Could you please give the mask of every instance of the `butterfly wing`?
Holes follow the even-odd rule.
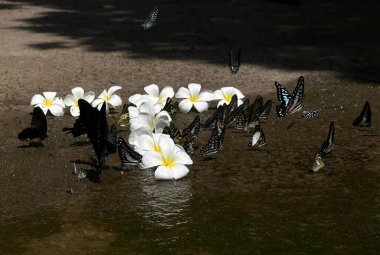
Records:
[[[66,133],[64,134],[70,134],[70,133],[74,136],[72,137],[77,137],[86,134],[86,129],[84,125],[84,124],[80,118],[77,118],[75,122],[74,123],[72,128],[65,127],[62,131]]]
[[[174,118],[178,110],[178,102],[174,102],[168,97],[166,101],[165,105],[162,110],[163,111],[167,111],[171,118]]]
[[[118,142],[117,135],[117,127],[114,123],[106,135],[106,142],[107,152],[108,154],[115,153],[117,149],[117,140]]]
[[[354,120],[353,125],[354,126],[358,126],[362,127],[363,126],[367,126],[365,127],[371,126],[371,111],[369,102],[366,102],[364,106],[360,115]]]
[[[290,99],[290,101],[287,106],[287,113],[290,114],[294,113],[302,109],[302,105],[301,105],[304,93],[304,80],[303,76],[300,76],[298,80],[296,88],[294,90]]]
[[[129,114],[128,107],[133,105],[131,104],[124,104],[123,107],[123,109],[121,114],[117,122],[117,125],[123,126],[122,127],[130,125],[129,124]]]
[[[262,121],[263,120],[267,119],[270,113],[272,105],[272,100],[267,100],[265,104],[260,108],[260,112],[259,117]]]
[[[333,146],[334,138],[334,122],[331,122],[330,125],[329,132],[326,140],[322,145],[320,149],[320,152],[322,156],[327,155],[331,150]]]
[[[226,126],[221,126],[218,122],[213,131],[208,141],[205,145],[201,147],[200,151],[202,156],[207,157],[217,154],[221,149],[224,139],[224,137]]]
[[[182,136],[185,136],[187,134],[191,134],[193,136],[197,136],[200,130],[201,122],[200,124],[200,119],[199,115],[196,115],[194,119],[187,128],[185,128],[182,132]]]
[[[153,10],[150,13],[148,17],[142,25],[144,29],[145,30],[149,29],[155,25],[156,25],[158,17],[158,11],[159,11],[157,6],[155,6]]]
[[[118,151],[119,157],[121,161],[124,166],[131,165],[136,165],[140,163],[141,163],[142,157],[142,155],[133,150],[125,141],[122,137],[119,137],[118,140]]]
[[[31,125],[30,127],[23,130],[18,134],[18,139],[22,140],[21,141],[37,139],[40,141],[44,139],[47,135],[47,122],[46,117],[44,113],[40,107],[35,107],[33,110],[32,116]]]
[[[260,126],[257,126],[255,129],[254,133],[248,145],[249,146],[253,148],[258,148],[262,147],[266,145],[266,141],[264,133]]]
[[[186,152],[190,154],[193,154],[199,147],[199,143],[197,137],[192,135],[189,132],[183,139],[183,147]]]
[[[286,107],[287,107],[289,103],[291,97],[289,92],[284,88],[284,86],[277,82],[275,82],[275,84],[277,92],[277,99],[282,103],[280,104]]]

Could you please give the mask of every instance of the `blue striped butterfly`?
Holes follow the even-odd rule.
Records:
[[[297,85],[291,95],[290,94],[280,83],[276,82],[275,83],[276,88],[277,92],[277,98],[280,102],[281,104],[276,106],[276,112],[278,117],[281,118],[289,114],[295,113],[296,112],[302,109],[302,105],[301,105],[303,97],[304,91],[304,80],[303,76],[300,76],[298,80]]]
[[[232,74],[236,74],[238,71],[240,66],[241,56],[241,48],[238,48],[236,57],[234,60],[233,56],[233,52],[230,48],[229,51],[229,65],[230,71]]]
[[[207,143],[208,144],[203,145],[200,150],[201,155],[205,157],[211,157],[217,154],[222,148],[224,137],[226,127],[225,125],[223,126],[219,123],[217,123],[217,124],[213,130],[212,134]]]
[[[333,120],[330,124],[330,126],[327,138],[325,142],[324,141],[320,149],[320,154],[323,156],[327,155],[331,150],[333,145],[334,137],[334,123]]]
[[[306,120],[311,119],[317,116],[318,116],[318,114],[324,111],[331,109],[335,109],[339,108],[336,106],[332,106],[334,107],[330,107],[315,109],[311,110],[303,111],[301,116],[298,117],[290,123],[290,125],[286,128],[289,129],[293,126],[293,125],[302,120]]]
[[[155,6],[152,11],[151,11],[149,15],[142,25],[143,29],[146,30],[150,29],[151,28],[155,25],[157,24],[158,15],[159,9],[158,11],[158,6]]]
[[[125,168],[129,165],[138,165],[140,162],[141,164],[142,156],[142,155],[132,149],[125,141],[122,137],[119,137],[118,142],[118,151],[119,157],[122,163],[122,167]]]

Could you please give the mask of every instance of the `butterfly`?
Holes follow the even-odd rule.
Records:
[[[324,142],[323,143],[320,149],[320,154],[323,156],[327,155],[331,150],[333,145],[334,137],[334,123],[333,120],[330,124],[329,132],[328,133],[327,140]]]
[[[315,172],[316,172],[323,168],[324,167],[324,163],[322,157],[320,153],[316,153],[314,158],[314,162],[312,167],[312,171]]]
[[[117,149],[117,128],[116,124],[113,124],[109,130],[106,135],[106,142],[107,152],[108,154],[115,153]]]
[[[297,85],[292,94],[291,96],[288,91],[279,83],[275,81],[275,85],[277,90],[277,98],[281,103],[282,104],[276,106],[276,112],[278,117],[281,118],[289,114],[291,114],[301,110],[302,106],[301,104],[302,102],[304,90],[304,80],[303,76],[300,76],[298,80]]]
[[[141,163],[142,157],[142,155],[132,149],[125,141],[122,137],[119,137],[118,140],[118,151],[119,157],[122,163],[123,168],[124,167],[127,167],[127,165],[139,165],[137,164]]]
[[[155,25],[157,24],[158,12],[159,12],[158,7],[159,6],[155,6],[152,11],[151,11],[149,15],[142,25],[142,26],[144,30],[147,30],[151,28]]]
[[[357,126],[362,127],[362,126],[367,127],[371,126],[371,111],[369,102],[365,102],[365,103],[362,110],[361,114],[354,120],[353,125],[353,126]]]
[[[182,139],[182,133],[174,124],[174,122],[171,122],[169,125],[169,126],[164,127],[163,132],[163,134],[168,134],[173,140],[176,144],[180,143],[180,142]]]
[[[232,112],[235,112],[233,111],[237,110],[238,106],[238,98],[236,94],[234,94],[231,99],[228,105],[226,105],[224,112],[224,119],[230,116]]]
[[[129,114],[128,107],[133,105],[131,104],[124,104],[123,107],[121,114],[118,120],[117,121],[117,125],[124,127],[129,125]]]
[[[247,120],[243,105],[240,105],[236,110],[231,113],[225,121],[225,125],[229,128],[234,128],[240,130],[245,128]]]
[[[183,137],[188,134],[189,134],[193,136],[197,136],[200,130],[201,125],[200,120],[200,119],[199,115],[196,115],[194,119],[190,124],[189,126],[184,129],[183,128],[182,135]]]
[[[32,118],[30,127],[23,129],[18,135],[18,139],[22,141],[31,141],[37,139],[37,144],[41,145],[41,141],[47,137],[47,122],[46,117],[43,111],[40,107],[35,107],[33,110],[32,114]]]
[[[210,157],[216,155],[222,148],[226,126],[224,124],[223,128],[218,122],[217,124],[213,130],[212,134],[207,143],[208,144],[203,145],[200,150],[201,155],[205,157]]]
[[[192,154],[197,150],[198,150],[199,146],[198,138],[195,136],[190,134],[190,133],[186,133],[188,134],[183,137],[182,146],[187,153]]]
[[[217,121],[223,119],[224,111],[223,107],[224,106],[220,105],[211,117],[206,120],[201,126],[205,128],[214,128],[216,124]]]
[[[85,126],[87,135],[91,142],[93,146],[95,153],[94,159],[97,171],[97,181],[99,181],[99,175],[105,163],[105,156],[109,154],[107,143],[107,136],[109,136],[109,131],[107,123],[106,114],[106,105],[104,102],[100,111],[92,106],[85,100],[79,98],[78,103],[80,111],[80,118],[84,125]]]
[[[70,134],[70,133],[74,136],[72,137],[77,137],[86,134],[86,129],[83,122],[81,118],[77,118],[73,125],[73,127],[71,128],[66,127],[61,130],[64,132],[66,133],[64,134]]]
[[[165,105],[161,111],[167,111],[171,118],[174,118],[178,110],[178,102],[174,102],[168,97],[166,101]]]
[[[329,107],[316,109],[312,110],[303,111],[302,115],[298,117],[290,123],[287,129],[290,129],[293,125],[302,120],[312,119],[313,118],[317,116],[318,116],[318,114],[322,112],[331,109],[335,109],[339,107],[333,106],[333,107]]]
[[[257,149],[262,147],[266,145],[266,141],[264,133],[260,126],[256,126],[255,130],[252,137],[251,138],[248,144],[248,146],[254,149]]]
[[[270,113],[272,105],[272,100],[267,100],[265,104],[260,108],[259,119],[261,120],[265,120],[269,117],[268,116]]]
[[[236,57],[235,62],[233,56],[233,52],[230,48],[229,51],[229,67],[230,71],[232,74],[236,74],[238,71],[240,66],[241,56],[241,50],[242,49],[238,48]]]

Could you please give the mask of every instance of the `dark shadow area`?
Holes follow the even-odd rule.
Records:
[[[4,3],[0,3],[0,11],[5,10],[11,10],[20,8],[20,6],[16,4]]]
[[[37,6],[51,7],[52,11],[41,12],[38,16],[24,20],[29,25],[17,28],[35,32],[57,34],[74,40],[91,51],[129,51],[128,58],[154,58],[187,60],[192,59],[228,66],[228,47],[242,47],[242,64],[256,64],[272,68],[279,68],[289,70],[329,70],[339,72],[343,77],[364,82],[378,82],[380,78],[380,36],[378,32],[380,21],[378,14],[380,3],[376,1],[361,2],[353,1],[335,1],[251,0],[212,0],[182,1],[168,0],[156,1],[84,0],[46,1],[42,0],[22,0],[21,3]],[[144,31],[141,24],[155,5],[159,7],[158,24],[150,30]],[[33,45],[31,46],[44,50],[63,47],[60,43]]]

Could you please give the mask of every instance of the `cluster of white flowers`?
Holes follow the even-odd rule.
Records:
[[[138,152],[143,156],[142,161],[141,168],[148,168],[157,167],[155,171],[155,179],[168,180],[179,179],[186,176],[189,172],[187,165],[191,165],[193,162],[190,157],[180,145],[175,144],[172,138],[166,134],[162,134],[164,128],[169,125],[172,120],[168,112],[162,110],[168,98],[173,98],[173,96],[182,100],[179,104],[179,108],[182,112],[187,113],[194,107],[199,112],[203,112],[208,110],[208,102],[214,100],[219,100],[218,106],[225,103],[229,104],[234,94],[238,96],[238,103],[241,104],[244,96],[238,89],[231,87],[225,87],[214,92],[205,90],[201,92],[201,84],[190,83],[187,88],[181,86],[175,95],[172,87],[164,87],[160,92],[159,87],[155,84],[148,85],[144,89],[147,94],[136,94],[129,97],[129,102],[135,105],[128,108],[130,120],[130,128],[131,132],[128,141],[134,148]]]
[[[161,180],[168,180],[179,179],[187,175],[190,172],[186,165],[192,164],[193,162],[182,146],[175,144],[172,138],[168,135],[162,133],[165,127],[170,125],[172,119],[168,112],[163,109],[166,103],[167,99],[175,97],[181,100],[178,106],[181,112],[188,113],[193,107],[200,113],[208,110],[208,102],[215,100],[219,100],[218,105],[229,104],[234,94],[238,96],[238,105],[242,104],[242,99],[244,96],[238,89],[231,87],[224,87],[213,92],[206,90],[201,92],[201,84],[190,83],[187,88],[181,86],[175,95],[173,88],[168,86],[164,87],[161,91],[155,83],[144,87],[146,94],[136,94],[129,97],[129,101],[135,106],[128,106],[130,128],[131,132],[128,141],[134,148],[139,153],[143,156],[140,167],[144,169],[148,168],[157,167],[155,171],[155,178]],[[114,93],[122,88],[119,86],[113,86],[103,91],[95,100],[95,93],[92,91],[85,93],[82,87],[76,87],[71,90],[73,94],[68,94],[64,100],[56,96],[56,92],[43,92],[42,95],[38,94],[34,96],[31,101],[32,106],[42,108],[45,114],[49,111],[55,116],[63,116],[65,106],[69,106],[71,115],[76,117],[80,115],[78,100],[83,99],[92,104],[92,106],[101,109],[102,104],[106,102],[106,110],[109,111],[109,107],[113,108],[122,105],[122,99]]]
[[[83,99],[92,104],[93,107],[100,109],[103,103],[106,103],[108,113],[110,107],[114,108],[122,104],[122,100],[119,96],[114,94],[116,91],[122,88],[119,86],[113,86],[108,90],[104,90],[95,100],[95,93],[91,91],[86,93],[85,93],[82,87],[76,87],[71,90],[72,94],[67,94],[63,101],[60,97],[56,97],[57,92],[43,92],[41,96],[41,94],[37,94],[33,96],[31,102],[31,106],[35,107],[39,107],[43,110],[46,115],[49,110],[52,115],[57,116],[63,116],[65,107],[70,107],[70,114],[75,117],[79,116],[80,112],[79,111],[78,100]]]

